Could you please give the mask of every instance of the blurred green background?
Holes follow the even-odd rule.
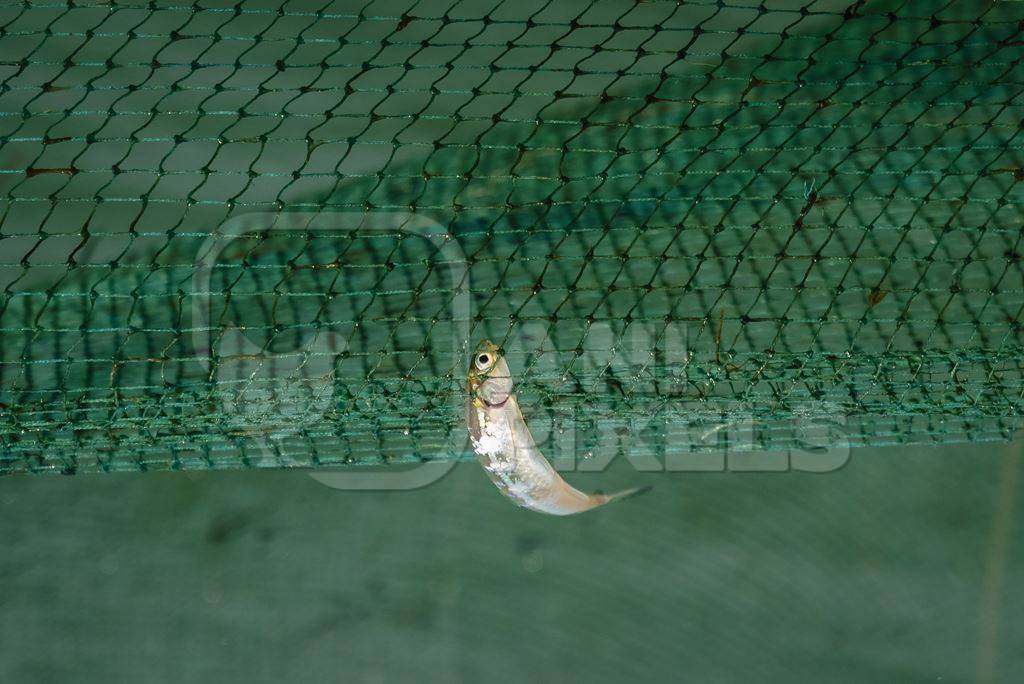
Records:
[[[834,473],[638,474],[619,461],[605,474],[569,474],[571,482],[594,490],[642,480],[656,486],[649,495],[586,515],[559,520],[518,509],[499,496],[475,463],[461,463],[438,484],[413,492],[338,492],[297,471],[122,474],[61,477],[15,476],[0,479],[0,523],[5,548],[0,560],[0,682],[555,681],[619,681],[1012,682],[1024,672],[1024,593],[1018,580],[1024,562],[1021,534],[1021,441],[1005,445],[858,449],[846,467]]]

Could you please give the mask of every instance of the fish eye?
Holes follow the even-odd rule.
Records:
[[[486,353],[482,353],[477,357],[476,362],[477,368],[481,370],[485,369],[489,365],[491,361],[491,356]]]

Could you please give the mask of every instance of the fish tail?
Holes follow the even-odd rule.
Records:
[[[600,500],[597,505],[601,505],[626,499],[641,495],[651,490],[653,487],[649,485],[645,485],[631,488],[610,494],[598,494],[594,496]]]

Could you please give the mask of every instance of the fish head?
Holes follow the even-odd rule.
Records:
[[[512,393],[513,383],[508,365],[497,346],[485,339],[477,347],[471,360],[468,381],[470,394],[473,401],[482,403],[493,407],[503,405]]]

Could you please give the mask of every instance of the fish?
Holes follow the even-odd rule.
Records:
[[[570,486],[555,470],[538,448],[519,407],[509,366],[497,347],[487,339],[477,347],[471,361],[468,376],[469,406],[468,424],[472,448],[490,479],[505,496],[519,506],[536,512],[562,516],[580,513],[645,492],[651,487],[637,487],[610,494],[597,493],[587,494]]]

